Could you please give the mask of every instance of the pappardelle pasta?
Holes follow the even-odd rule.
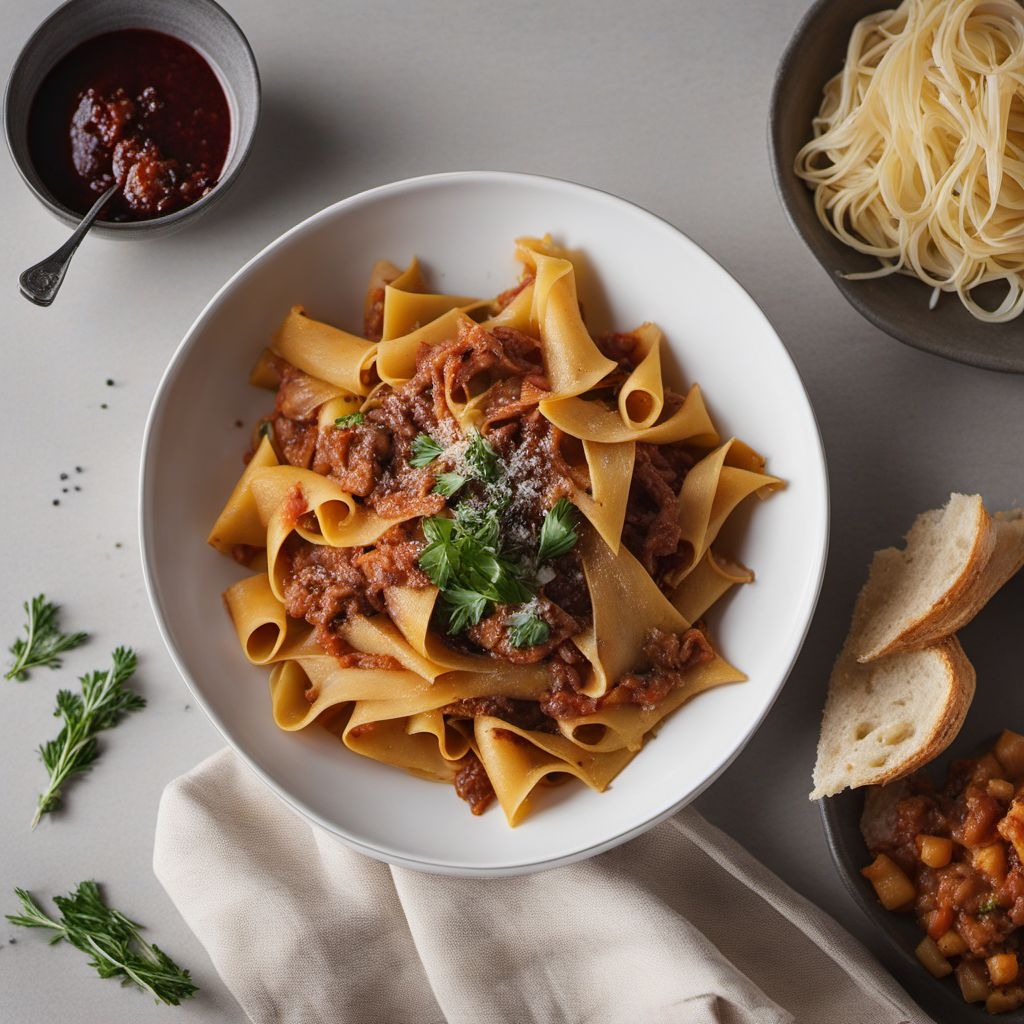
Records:
[[[283,731],[323,726],[357,754],[450,784],[478,815],[496,798],[510,826],[522,821],[535,788],[573,776],[599,792],[607,787],[666,716],[705,689],[746,679],[714,647],[703,616],[731,586],[752,581],[751,571],[723,556],[714,545],[723,524],[744,498],[767,496],[783,482],[765,473],[765,460],[740,440],[719,437],[697,385],[671,386],[661,332],[648,322],[628,333],[591,337],[581,314],[573,255],[546,238],[517,240],[520,282],[493,299],[432,293],[415,259],[404,270],[382,260],[372,269],[361,337],[317,321],[295,306],[253,369],[251,383],[277,391],[273,412],[258,425],[243,473],[209,535],[209,544],[255,571],[225,591],[224,599],[247,660],[270,667],[271,713]]]

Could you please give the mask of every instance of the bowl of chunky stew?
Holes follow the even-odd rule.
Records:
[[[938,982],[921,1002],[962,1019],[983,1019],[988,1014],[1005,1014],[1024,1009],[1024,976],[1021,943],[1024,920],[1024,735],[1006,729],[975,756],[951,760],[943,769],[928,769],[882,787],[871,787],[865,793],[851,792],[825,802],[823,812],[833,853],[844,869],[852,894],[907,958]]]

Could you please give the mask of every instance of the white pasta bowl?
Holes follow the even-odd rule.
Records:
[[[749,740],[782,688],[800,649],[817,600],[827,550],[828,496],[823,450],[810,404],[785,348],[756,304],[714,260],[669,224],[621,199],[573,183],[494,171],[433,175],[387,185],[341,201],[304,221],[265,248],[220,289],[188,331],[163,376],[149,416],[143,450],[140,503],[142,550],[149,596],[167,647],[197,701],[272,793],[361,853],[428,872],[483,876],[521,873],[582,859],[625,841],[674,813],[710,785]],[[718,604],[710,619],[713,637],[725,657],[747,673],[749,681],[705,692],[668,718],[653,738],[602,795],[575,783],[544,789],[524,823],[511,830],[497,807],[474,818],[450,786],[427,782],[352,753],[323,729],[281,732],[272,720],[266,670],[245,662],[220,594],[245,571],[206,546],[205,537],[238,475],[246,435],[233,425],[238,418],[250,425],[270,406],[269,396],[246,383],[251,365],[290,306],[300,302],[318,318],[342,326],[359,324],[366,277],[375,258],[403,262],[418,254],[440,291],[493,295],[514,281],[513,238],[546,233],[587,256],[580,297],[592,330],[630,329],[647,319],[659,324],[686,379],[700,383],[722,436],[738,435],[768,456],[768,471],[789,481],[787,488],[733,518],[724,548],[756,571],[757,580]]]

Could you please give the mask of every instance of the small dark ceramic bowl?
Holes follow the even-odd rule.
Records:
[[[894,972],[922,1008],[943,1024],[988,1024],[995,1020],[1019,1024],[1024,1023],[1024,1009],[992,1017],[981,1003],[968,1004],[963,1000],[953,975],[943,979],[934,979],[918,961],[914,951],[924,935],[912,914],[891,912],[881,906],[870,883],[859,871],[873,860],[859,831],[865,796],[865,790],[847,790],[840,795],[822,800],[820,808],[831,856],[849,893],[877,929],[886,936],[895,954]],[[969,750],[964,750],[962,740],[955,745],[954,753],[948,752],[928,771],[937,782],[943,777],[947,766],[957,756],[979,756],[990,749],[997,737],[992,734],[987,742]]]
[[[876,326],[905,344],[957,361],[997,371],[1024,373],[1024,319],[998,324],[982,323],[971,316],[955,295],[943,294],[935,311],[928,308],[932,290],[915,279],[901,275],[858,281],[845,280],[843,273],[877,269],[877,261],[844,245],[821,225],[813,208],[813,193],[793,171],[796,153],[811,136],[811,123],[820,106],[824,84],[841,70],[850,33],[857,21],[868,14],[896,6],[899,0],[817,0],[802,20],[784,54],[776,76],[769,115],[769,147],[774,180],[790,222],[850,304]]]
[[[238,24],[213,0],[69,0],[42,23],[24,46],[11,72],[4,99],[5,134],[10,153],[25,182],[47,209],[67,225],[76,225],[83,215],[58,202],[43,183],[29,155],[27,126],[30,108],[41,81],[58,60],[85,40],[104,33],[128,28],[153,30],[180,38],[199,52],[211,66],[224,89],[231,117],[231,135],[228,154],[220,179],[207,195],[186,207],[155,219],[127,222],[95,221],[91,234],[114,238],[152,237],[170,233],[211,207],[236,179],[249,155],[260,112],[260,81],[254,55]]]

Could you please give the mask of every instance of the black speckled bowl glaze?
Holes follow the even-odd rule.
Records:
[[[974,320],[955,295],[943,294],[936,310],[928,310],[932,290],[915,279],[900,275],[861,281],[846,280],[840,274],[875,269],[878,262],[845,246],[823,227],[814,212],[811,190],[792,172],[796,153],[811,135],[811,121],[819,109],[824,84],[841,69],[850,33],[857,20],[870,13],[896,6],[898,0],[817,0],[802,20],[784,54],[776,76],[769,114],[769,150],[775,183],[790,222],[848,301],[870,322],[903,343],[949,359],[997,371],[1024,373],[1024,317],[998,325]]]
[[[150,29],[180,38],[197,50],[210,64],[224,89],[232,120],[228,156],[217,184],[206,196],[186,207],[154,219],[123,222],[95,221],[91,234],[111,238],[151,238],[173,232],[208,209],[220,199],[240,173],[248,157],[258,123],[261,101],[260,81],[254,55],[238,24],[213,0],[69,0],[46,19],[26,43],[12,69],[4,97],[5,132],[9,151],[25,183],[52,214],[68,225],[77,225],[82,216],[54,199],[31,162],[28,147],[27,126],[30,107],[42,79],[60,58],[85,40],[107,32],[128,28]]]

